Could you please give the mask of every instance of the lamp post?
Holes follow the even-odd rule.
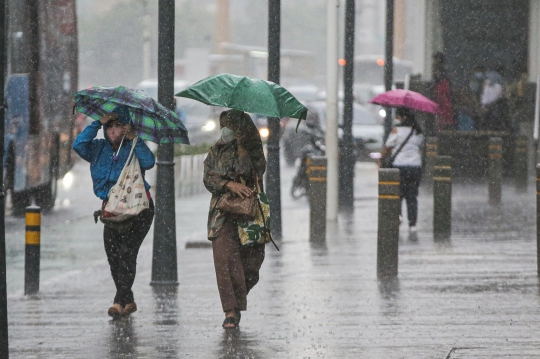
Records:
[[[282,235],[281,200],[280,155],[280,118],[268,118],[269,136],[267,145],[268,155],[267,178],[267,192],[269,201],[271,205],[271,230],[274,237],[280,239]],[[280,80],[280,56],[281,40],[280,36],[281,30],[281,0],[269,0],[268,39],[268,80],[273,82],[279,84]]]
[[[6,261],[5,238],[5,194],[3,191],[3,164],[0,167],[0,358],[9,358],[8,331],[7,297],[6,278]],[[5,0],[0,0],[0,104],[4,104],[4,91],[6,59],[5,29],[6,25],[5,16],[6,4]],[[4,158],[4,108],[0,108],[0,158]]]
[[[175,206],[174,171],[174,144],[160,144],[158,148],[157,161],[156,197],[153,252],[151,285],[178,285],[176,238]],[[158,101],[171,110],[175,110],[174,89],[174,50],[175,0],[159,0],[158,21]]]
[[[384,78],[385,90],[389,92],[392,88],[393,78],[393,43],[394,21],[394,0],[386,0],[387,9],[386,12],[385,54],[384,71]],[[392,114],[391,109],[387,108],[384,126],[385,131],[384,136],[384,142],[387,139],[392,129]]]
[[[327,65],[326,108],[326,115],[327,121],[325,143],[326,141],[327,173],[327,221],[337,221],[338,209],[339,162],[338,153],[338,59],[338,18],[339,0],[327,0]]]
[[[150,26],[151,20],[150,16],[148,0],[143,0],[143,10],[144,12],[142,21],[143,25],[143,80],[151,79],[151,35]]]
[[[343,142],[342,144],[340,172],[341,177],[340,184],[343,188],[340,188],[340,208],[349,211],[354,209],[354,167],[356,162],[352,130],[353,116],[353,109],[354,55],[355,29],[355,0],[346,0],[345,17],[345,52],[344,57],[345,61],[343,82],[344,86],[343,132]]]

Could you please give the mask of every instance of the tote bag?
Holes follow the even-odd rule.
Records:
[[[276,249],[279,251],[279,249],[272,237],[270,227],[270,205],[266,193],[260,190],[258,177],[254,176],[257,184],[256,202],[257,212],[255,218],[252,220],[243,220],[241,219],[237,220],[238,230],[238,234],[242,246],[249,245],[264,244],[272,242]]]
[[[130,153],[116,184],[110,189],[107,202],[104,208],[102,216],[108,221],[113,222],[121,222],[137,215],[142,211],[149,208],[149,201],[147,197],[144,183],[138,158],[134,154],[134,149],[137,142],[137,136],[133,141]]]
[[[271,242],[270,225],[270,206],[266,195],[264,192],[260,192],[256,195],[257,197],[255,205],[257,207],[257,211],[254,220],[237,220],[239,237],[242,245],[259,244],[265,244]]]

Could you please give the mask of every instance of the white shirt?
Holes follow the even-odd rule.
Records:
[[[494,83],[488,80],[486,80],[481,97],[481,104],[483,105],[487,105],[492,103],[502,97],[502,93],[503,89],[501,84],[497,83]]]
[[[423,134],[419,134],[415,131],[396,157],[393,163],[394,166],[422,166],[422,151],[424,140]],[[398,126],[394,128],[398,131],[395,133],[391,133],[388,138],[385,145],[387,147],[392,147],[392,157],[395,154],[409,135],[412,127]]]

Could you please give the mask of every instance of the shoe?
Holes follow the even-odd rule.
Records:
[[[110,307],[108,311],[108,315],[110,316],[114,319],[121,317],[123,315],[123,311],[118,303],[116,303],[111,307]]]
[[[409,228],[409,232],[412,233],[416,233],[417,231],[417,227],[415,226],[410,226]]]
[[[130,302],[132,303],[129,303],[124,306],[123,313],[124,315],[128,315],[137,311],[137,306],[135,302]]]

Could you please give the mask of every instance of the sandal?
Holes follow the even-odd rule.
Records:
[[[223,328],[226,329],[237,329],[238,327],[238,320],[234,317],[226,317],[222,325]],[[226,325],[230,325],[228,324],[232,324],[235,326],[226,327]]]
[[[241,311],[237,309],[235,309],[235,317],[238,323],[239,324],[241,320]]]

